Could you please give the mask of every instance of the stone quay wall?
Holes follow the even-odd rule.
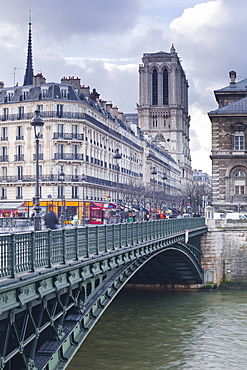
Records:
[[[204,284],[218,284],[226,282],[235,283],[247,283],[247,220],[220,220],[206,219],[208,231],[201,239],[202,260],[202,265],[204,272]]]

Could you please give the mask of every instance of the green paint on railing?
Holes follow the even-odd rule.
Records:
[[[171,235],[185,233],[185,230],[191,230],[198,229],[206,232],[205,222],[204,218],[193,218],[189,219],[156,220],[145,222],[105,225],[87,226],[70,229],[48,230],[36,232],[31,231],[23,233],[7,234],[0,235],[0,278],[16,278],[18,274],[37,271],[42,268],[50,268],[58,264],[65,264],[72,261],[80,260],[115,250],[117,248],[126,248],[127,246],[136,245]]]

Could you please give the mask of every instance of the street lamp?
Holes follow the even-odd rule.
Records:
[[[61,222],[61,227],[64,228],[65,226],[65,209],[64,200],[65,202],[64,186],[65,174],[63,170],[63,167],[61,167],[61,172],[59,174],[59,180],[62,184],[61,191],[62,204],[61,211],[61,218],[60,216]]]
[[[116,164],[117,168],[117,197],[116,214],[116,223],[119,223],[120,221],[120,210],[119,193],[119,171],[120,169],[118,161],[122,158],[122,154],[120,152],[119,154],[119,149],[116,149],[115,152],[115,154],[113,158],[116,159],[117,165]]]
[[[85,226],[85,203],[84,205],[85,201],[84,186],[86,180],[86,176],[83,174],[81,178],[82,186],[82,199],[83,203],[82,212],[82,225]]]
[[[164,192],[164,207],[165,205],[165,188],[166,184],[165,181],[167,180],[167,176],[166,173],[164,173],[162,178],[163,182]]]
[[[155,175],[157,175],[157,172],[154,166],[151,172],[151,173],[153,176],[153,213],[152,218],[155,219],[155,212],[156,214],[155,209]]]
[[[39,177],[39,143],[40,133],[41,127],[43,127],[44,123],[43,119],[40,117],[40,113],[39,110],[35,110],[35,115],[31,122],[31,126],[35,127],[34,128],[34,130],[36,145],[36,186],[34,202],[35,206],[34,208],[35,212],[34,219],[34,231],[40,231],[41,229],[41,220],[40,209],[41,211],[40,202],[40,198]]]

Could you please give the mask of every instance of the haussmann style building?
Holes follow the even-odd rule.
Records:
[[[140,67],[140,102],[138,106],[138,117],[124,114],[110,102],[102,100],[96,90],[82,85],[79,77],[63,77],[59,83],[47,83],[42,73],[34,74],[32,56],[31,22],[29,28],[27,63],[23,86],[4,87],[4,82],[0,82],[0,213],[26,210],[28,217],[33,210],[33,198],[35,194],[36,168],[35,136],[31,122],[37,109],[44,122],[39,138],[39,177],[41,208],[45,212],[49,203],[53,204],[56,212],[60,215],[62,207],[66,207],[66,217],[71,220],[76,213],[80,218],[85,206],[87,222],[102,222],[102,211],[110,217],[112,209],[116,206],[117,198],[121,200],[121,211],[132,209],[135,205],[136,211],[160,209],[164,208],[169,200],[175,207],[181,190],[181,181],[190,177],[189,123],[187,93],[188,84],[173,46],[170,53],[144,54],[144,65]],[[116,157],[116,153],[121,154],[118,161]]]

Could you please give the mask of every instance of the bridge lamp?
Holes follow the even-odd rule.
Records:
[[[65,174],[63,170],[63,167],[61,167],[61,172],[59,174],[59,180],[62,184],[61,189],[62,207],[61,208],[61,227],[64,228],[65,226],[65,195],[64,182],[65,178]]]
[[[120,172],[119,162],[122,157],[122,155],[123,154],[119,153],[119,149],[116,149],[115,152],[115,154],[113,158],[116,160],[117,166],[116,164],[117,170],[117,197],[116,214],[116,223],[119,223],[120,221],[120,209],[119,192],[119,170]]]
[[[34,130],[35,139],[36,145],[36,182],[35,195],[34,202],[35,206],[34,208],[35,212],[34,219],[34,231],[40,231],[41,229],[41,220],[40,209],[41,211],[40,202],[40,197],[39,176],[39,140],[41,136],[40,132],[42,127],[43,127],[44,123],[43,119],[40,117],[40,113],[39,110],[35,110],[35,115],[31,122],[31,126],[33,126]]]
[[[167,180],[167,176],[165,172],[162,177],[164,190],[164,207],[165,205],[165,188],[166,184],[165,181]]]
[[[82,199],[83,203],[82,212],[82,225],[85,226],[85,200],[84,187],[86,180],[86,176],[83,174],[81,178],[82,186]]]
[[[153,176],[153,214],[152,216],[154,216],[151,218],[155,219],[156,212],[155,211],[155,175],[157,175],[157,171],[156,170],[154,166],[151,172],[151,173]]]

